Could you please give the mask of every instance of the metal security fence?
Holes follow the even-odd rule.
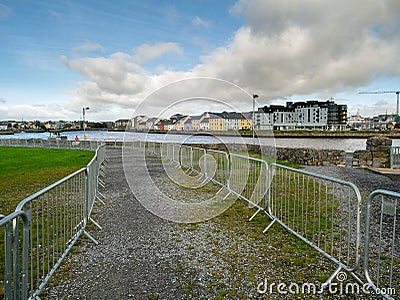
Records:
[[[232,193],[246,201],[253,206],[259,208],[258,212],[266,207],[265,199],[266,200],[268,185],[268,166],[266,162],[262,160],[245,156],[234,154],[229,155],[230,160],[229,164],[230,172],[228,188]],[[262,203],[263,199],[265,203]]]
[[[191,171],[192,165],[193,156],[192,151],[192,147],[184,146],[183,145],[180,149],[180,165],[187,169]]]
[[[264,230],[267,231],[273,223],[277,222],[290,232],[337,264],[338,268],[325,283],[329,283],[342,268],[352,274],[359,266],[360,226],[361,195],[357,187],[352,183],[272,163],[270,174],[271,183],[269,193],[268,210],[273,219],[272,223]]]
[[[102,228],[91,218],[91,214],[96,199],[104,204],[103,200],[105,199],[104,195],[99,191],[99,185],[101,185],[104,189],[105,185],[101,178],[105,176],[103,163],[107,161],[106,154],[106,149],[104,145],[96,150],[96,154],[89,163],[86,168],[85,172],[86,180],[85,179],[86,201],[86,220],[90,220],[94,224],[100,229]],[[94,241],[92,237],[85,231],[86,236],[87,235]]]
[[[206,150],[203,148],[192,147],[194,148],[191,148],[191,167],[194,172],[198,174],[200,174],[206,176],[207,174],[205,164],[206,166],[205,158],[206,160]]]
[[[18,231],[19,227],[14,221],[13,231],[10,233],[9,223],[6,224],[5,241],[6,246],[5,263],[5,283],[4,294],[6,299],[20,299],[11,295],[7,292],[10,287],[9,282],[9,265],[22,269],[25,273],[18,277],[14,271],[15,278],[12,284],[13,291],[21,285],[21,298],[24,299],[37,297],[81,235],[85,234],[93,241],[97,243],[85,230],[88,221],[92,221],[97,226],[99,225],[91,219],[91,214],[95,200],[100,198],[98,188],[101,174],[104,174],[103,164],[106,160],[105,145],[98,147],[93,158],[86,168],[81,169],[21,201],[17,206],[15,212],[1,219],[1,224],[17,216],[24,218],[24,234],[21,238]],[[23,244],[21,252],[22,265],[15,257],[20,255],[15,251],[20,248],[19,242]],[[7,244],[10,239],[12,233],[13,244],[12,259]],[[29,216],[29,222],[26,221],[24,216]]]
[[[400,147],[398,146],[392,146],[390,149],[390,167],[393,168],[400,168]]]
[[[66,255],[70,250],[84,230],[86,223],[85,174],[85,169],[82,169],[49,186],[24,200],[17,206],[16,211],[27,211],[32,216],[30,224],[29,270],[29,293],[33,298],[37,296],[59,266]]]
[[[399,293],[400,283],[400,215],[400,193],[397,193],[385,190],[376,190],[370,194],[367,200],[367,206],[365,236],[364,272],[368,282],[377,293],[382,295],[385,299],[393,299],[394,295]]]
[[[168,158],[176,163],[188,173],[200,174],[213,183],[228,191],[228,195],[233,194],[259,210],[249,219],[251,220],[262,210],[272,221],[264,231],[265,233],[277,222],[289,232],[309,245],[336,264],[337,268],[323,285],[329,284],[342,269],[351,274],[358,283],[364,283],[355,272],[359,269],[361,258],[361,220],[362,202],[361,195],[357,187],[349,182],[273,163],[268,164],[265,160],[219,151],[174,144],[165,153]],[[364,273],[368,282],[375,290],[384,287],[390,292],[393,287],[399,288],[400,247],[398,214],[399,193],[376,191],[368,199],[364,262]],[[148,142],[147,149],[156,149],[152,142]],[[380,205],[380,209],[372,209],[373,205]],[[370,236],[379,237],[377,241]]]
[[[63,148],[76,149],[95,150],[101,145],[105,143],[97,141],[90,141],[84,140],[80,141],[66,140],[58,140],[50,139],[46,140],[42,139],[0,139],[0,146],[17,146],[37,148]]]
[[[207,178],[214,183],[224,188],[228,189],[229,185],[229,180],[230,176],[229,169],[230,171],[229,162],[229,157],[228,153],[222,151],[212,150],[207,149],[206,153],[205,164],[205,169]]]
[[[0,264],[4,263],[4,273],[0,275],[0,296],[3,295],[5,299],[28,299],[28,259],[29,237],[29,215],[22,211],[17,211],[5,216],[0,215],[0,232],[1,236],[4,236],[4,253],[0,252]],[[20,243],[20,239],[22,239],[22,243]],[[21,228],[22,233],[19,232]]]

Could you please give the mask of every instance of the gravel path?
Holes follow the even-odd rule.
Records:
[[[361,193],[364,198],[368,196],[368,194],[377,189],[385,189],[393,191],[400,192],[400,181],[390,179],[389,177],[379,174],[363,169],[352,168],[348,168],[332,166],[326,166],[322,167],[316,166],[306,166],[305,170],[315,173],[337,178],[351,182],[355,184],[359,188]]]
[[[265,216],[259,215],[252,222],[248,222],[248,218],[255,211],[238,201],[225,213],[211,220],[193,224],[179,224],[164,220],[150,213],[134,198],[125,179],[122,165],[121,150],[110,148],[108,152],[109,163],[107,167],[106,190],[107,205],[97,206],[93,218],[101,224],[103,230],[90,229],[91,234],[100,242],[96,245],[83,238],[43,294],[41,299],[256,299],[280,299],[283,295],[275,293],[265,296],[257,292],[257,286],[265,280],[276,283],[283,282],[290,284],[289,280],[299,283],[310,282],[323,282],[335,269],[335,265],[277,226],[273,226],[267,235],[261,232],[269,222]],[[387,188],[400,191],[400,183],[392,181],[386,177],[360,170],[335,167],[306,167],[310,171],[352,181],[365,193],[376,188]],[[162,186],[165,193],[187,195],[187,191],[162,183],[165,177],[160,164],[150,164],[149,168],[155,182]],[[306,298],[315,299],[315,295],[286,295],[285,298],[302,299]],[[201,197],[214,194],[215,190],[211,188],[201,192]],[[337,299],[331,295],[321,294],[322,299]]]

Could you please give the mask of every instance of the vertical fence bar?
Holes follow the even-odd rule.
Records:
[[[400,241],[398,237],[400,229],[399,224],[400,211],[399,207],[400,199],[400,193],[384,190],[374,190],[367,199],[366,208],[365,238],[364,255],[364,273],[370,286],[378,293],[386,299],[393,299],[393,296],[399,292],[400,282]]]

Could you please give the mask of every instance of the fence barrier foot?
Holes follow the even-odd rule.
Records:
[[[263,230],[263,233],[266,233],[276,221],[276,219],[273,219],[271,223]]]
[[[102,230],[102,227],[95,221],[90,217],[89,219],[98,229]]]
[[[228,196],[232,193],[230,190],[229,193],[222,199],[225,200],[229,197]]]
[[[217,191],[216,195],[217,195],[222,191],[224,190],[224,187],[222,187]]]
[[[204,185],[206,182],[210,181],[210,179],[206,177],[205,178],[202,182],[203,183],[200,183]]]
[[[252,221],[257,214],[261,211],[261,208],[257,208],[259,209],[249,218],[249,221]]]
[[[322,290],[326,288],[338,274],[342,269],[342,266],[339,266],[326,281],[322,284],[321,288]]]
[[[321,288],[323,289],[331,283],[343,268],[341,267],[343,266],[339,266],[329,278],[322,284]],[[361,286],[365,284],[364,283],[354,272],[346,272],[349,274],[357,281],[357,283],[361,285]]]
[[[361,285],[359,286],[363,286],[364,284],[364,282],[353,272],[349,272],[349,274]]]
[[[97,191],[96,197],[104,206],[105,204],[105,202],[106,198],[101,192]]]
[[[95,239],[85,230],[84,229],[83,234],[86,235],[94,244],[99,245],[99,242]]]
[[[197,182],[199,182],[203,179],[201,178],[205,175],[199,174],[200,175],[198,179],[197,178]],[[202,181],[202,183],[203,183],[203,182]]]
[[[97,195],[96,194],[96,198],[102,205],[106,205],[104,201]]]

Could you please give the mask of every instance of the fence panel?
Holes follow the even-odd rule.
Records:
[[[400,168],[400,147],[398,146],[392,146],[390,149],[390,167],[393,168]]]
[[[99,172],[97,160],[97,157],[94,157],[88,165],[85,171],[86,182],[84,183],[86,184],[85,188],[87,192],[86,194],[87,200],[86,198],[86,203],[87,207],[85,208],[86,216],[86,220],[88,220],[91,214],[95,201],[97,193],[98,185],[97,179],[98,177]]]
[[[276,164],[271,164],[270,178],[271,182],[269,196],[269,213],[274,219],[289,231],[339,265],[337,270],[328,281],[342,268],[349,272],[353,272],[359,266],[360,220],[360,214],[361,196],[359,190],[352,183]]]
[[[173,144],[172,154],[173,158],[172,161],[177,164],[181,163],[180,162],[180,151],[181,145],[177,144]]]
[[[5,216],[0,216],[0,235],[4,237],[4,243],[0,239],[0,245],[5,252],[0,251],[0,298],[8,300],[9,299],[28,299],[28,262],[29,240],[29,217],[24,211],[18,211]]]
[[[229,164],[230,172],[228,184],[228,189],[235,194],[258,208],[266,208],[265,203],[260,203],[265,200],[266,202],[268,186],[268,166],[266,162],[262,160],[245,156],[234,154],[229,154],[230,160]]]
[[[158,142],[153,143],[155,144],[154,147],[155,155],[158,155],[156,156],[161,157],[162,153],[162,143]]]
[[[228,188],[229,182],[230,171],[229,164],[229,158],[228,153],[222,151],[214,150],[207,150],[206,165],[206,176],[214,183],[224,187]]]
[[[164,161],[170,161],[171,154],[171,150],[172,144],[166,143],[161,143],[160,145],[160,149],[161,157],[163,160]]]
[[[50,279],[65,257],[82,233],[84,233],[95,242],[85,230],[88,219],[94,222],[90,216],[98,191],[98,185],[100,168],[106,157],[106,149],[104,145],[97,148],[95,156],[87,166],[62,179],[21,201],[16,208],[15,212],[5,217],[0,214],[0,234],[5,234],[4,247],[5,251],[0,251],[0,270],[3,258],[5,263],[4,289],[0,284],[0,296],[4,292],[7,299],[21,299],[34,298],[39,295],[45,285]],[[55,146],[54,142],[43,141],[39,146]],[[22,218],[23,226],[15,220],[12,227],[10,221]],[[88,143],[84,147],[94,147],[97,143]],[[20,139],[13,145],[21,145]],[[22,237],[20,235],[20,226],[23,230]],[[65,147],[65,142],[59,144]],[[24,245],[19,245],[20,239]],[[38,145],[30,143],[24,145]]]
[[[200,148],[194,147],[192,149],[191,147],[192,166],[192,171],[196,172],[194,173],[205,175],[205,158],[206,152],[204,148]]]
[[[180,165],[185,168],[190,169],[192,169],[192,147],[185,146],[181,146],[180,151]]]
[[[370,194],[367,201],[364,259],[364,271],[368,282],[373,288],[377,292],[381,294],[387,299],[393,299],[392,296],[399,293],[400,283],[400,221],[400,211],[399,207],[400,203],[400,193],[397,193],[385,190],[376,190]]]
[[[156,151],[155,150],[155,142],[151,142],[150,141],[146,142],[146,152],[150,153],[154,155],[155,155]]]
[[[50,139],[46,140],[40,139],[0,139],[0,146],[16,146],[38,148],[58,148],[79,149],[94,150],[98,147],[104,143],[96,141],[80,141],[78,142],[70,140],[62,140]]]
[[[46,284],[76,241],[83,232],[86,224],[85,220],[86,212],[85,177],[85,169],[81,169],[33,195],[25,199],[17,206],[16,211],[28,211],[32,216],[30,229],[29,274],[29,294],[33,297],[37,296]]]

